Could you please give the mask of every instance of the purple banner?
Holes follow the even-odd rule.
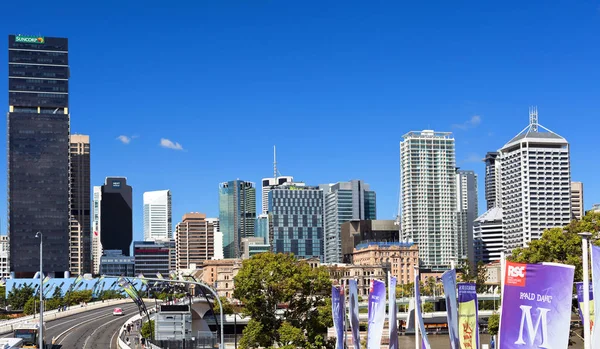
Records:
[[[445,295],[449,336],[451,347],[451,349],[459,349],[460,345],[458,331],[458,314],[457,312],[458,308],[456,290],[456,269],[451,270],[446,272],[441,276]]]
[[[381,340],[385,318],[386,308],[386,288],[384,282],[377,280],[372,280],[370,288],[368,308],[368,318],[367,341],[367,349],[380,349],[381,344]]]
[[[389,349],[398,349],[398,341],[397,318],[396,293],[396,287],[397,281],[395,277],[389,276],[388,289],[389,308],[388,310],[389,316],[388,320],[389,324]]]
[[[419,275],[420,274],[416,273],[415,278],[415,311],[417,312],[418,324],[421,334],[422,338],[422,349],[431,349],[430,343],[429,343],[427,335],[424,324],[424,322],[421,310],[420,288]]]
[[[502,302],[498,349],[512,349],[567,348],[569,339],[574,272],[574,266],[553,263],[533,264],[521,264],[506,261],[505,279]]]
[[[458,322],[460,346],[461,349],[475,349],[479,348],[479,342],[478,307],[477,296],[475,283],[458,283]]]
[[[344,314],[345,316],[344,307],[345,300],[344,293],[344,288],[339,286],[332,286],[332,315],[336,337],[336,349],[344,349]]]
[[[594,314],[593,289],[593,282],[590,282],[588,286],[589,286],[589,300],[590,302],[588,306],[589,313],[590,319],[591,333],[593,333],[594,318]],[[584,322],[583,317],[583,305],[584,301],[583,296],[583,282],[576,282],[575,285],[576,285],[577,295],[579,307],[579,313],[582,323]]]
[[[591,264],[592,276],[593,294],[600,295],[600,247],[592,245],[591,250]],[[594,318],[590,318],[590,324],[592,325],[591,340],[591,348],[600,348],[600,326],[593,326],[595,324],[600,324],[600,311],[596,312],[594,310]],[[600,296],[599,296],[594,299],[592,307],[592,302],[590,302],[590,309],[600,309]]]
[[[360,349],[360,340],[359,317],[358,295],[357,286],[357,282],[354,278],[349,281],[349,306],[350,324],[352,335],[352,342],[355,349]]]

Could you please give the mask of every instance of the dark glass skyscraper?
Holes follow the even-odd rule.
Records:
[[[69,268],[69,142],[70,125],[68,105],[68,86],[69,72],[67,39],[36,36],[8,35],[9,108],[8,117],[8,192],[10,255],[10,268],[17,278],[31,276],[39,269],[39,254],[34,252],[39,250],[39,240],[34,235],[39,231],[43,233],[44,251],[44,271],[61,277]]]
[[[130,256],[130,248],[133,238],[132,207],[132,187],[127,185],[126,178],[122,177],[107,177],[104,184],[101,188],[101,220],[100,224],[101,228],[100,239],[103,250],[121,250],[124,256]]]

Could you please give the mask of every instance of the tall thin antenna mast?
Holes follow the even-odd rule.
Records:
[[[276,153],[276,147],[274,144],[274,159],[273,163],[274,169],[274,174],[273,178],[276,179],[277,177],[277,170]]]
[[[538,116],[537,107],[535,107],[533,106],[529,108],[529,121],[531,129],[531,131],[536,132],[538,131]]]

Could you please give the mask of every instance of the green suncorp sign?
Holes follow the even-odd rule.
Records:
[[[43,44],[46,42],[45,41],[44,37],[38,36],[29,36],[17,35],[15,38],[15,42],[20,43],[39,44]]]

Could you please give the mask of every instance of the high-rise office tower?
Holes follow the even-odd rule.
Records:
[[[70,210],[71,214],[70,221],[70,272],[76,275],[80,275],[91,272],[91,251],[90,218],[90,193],[91,189],[90,178],[90,140],[88,135],[70,135]]]
[[[92,273],[97,276],[100,272],[100,267],[101,259],[103,251],[100,237],[101,233],[101,210],[102,186],[94,186],[93,189],[92,221],[92,236],[91,234],[92,242]]]
[[[274,145],[274,170],[272,178],[262,178],[262,214],[266,214],[268,210],[268,194],[272,186],[283,184],[287,182],[293,182],[293,176],[284,176],[278,175],[276,157],[276,149]]]
[[[491,209],[492,207],[497,206],[497,191],[498,191],[496,183],[497,181],[497,173],[496,168],[497,166],[496,159],[498,155],[498,152],[488,152],[484,158],[485,166],[485,197],[487,205],[487,210]]]
[[[342,263],[341,225],[346,222],[353,220],[376,220],[376,196],[374,191],[371,191],[369,185],[360,180],[352,180],[348,182],[340,182],[333,184],[327,184],[318,186],[323,190],[324,200],[324,263]]]
[[[270,244],[269,237],[269,225],[268,214],[261,214],[257,217],[255,225],[255,237],[261,238],[264,240],[263,243],[268,244]]]
[[[198,266],[204,261],[211,259],[214,255],[214,225],[206,219],[206,215],[202,213],[186,213],[183,217],[181,222],[177,224],[176,229],[177,270],[187,269],[191,268],[191,264],[195,264]]]
[[[69,149],[70,122],[68,96],[69,67],[68,62],[68,40],[64,38],[16,35],[8,35],[9,78],[8,99],[9,104],[8,121],[8,195],[10,254],[10,266],[16,277],[31,277],[39,270],[39,254],[33,252],[39,250],[39,239],[35,237],[37,231],[43,234],[44,248],[43,261],[44,271],[55,277],[61,277],[69,268]]]
[[[538,119],[537,109],[533,107],[530,111],[530,124],[500,149],[497,161],[500,161],[500,186],[503,230],[504,234],[504,248],[511,250],[518,247],[525,247],[531,241],[540,238],[543,231],[549,228],[566,226],[571,220],[570,181],[570,162],[569,143],[562,137],[539,124]]]
[[[103,250],[121,250],[124,256],[130,256],[130,249],[133,237],[132,204],[132,187],[128,185],[126,177],[106,177],[105,184],[101,187],[100,218],[101,225],[100,238],[101,245]]]
[[[467,258],[471,263],[474,268],[475,265],[474,243],[473,236],[473,225],[475,220],[478,216],[478,200],[477,177],[474,171],[468,170],[456,170],[457,205],[456,209],[457,215],[458,245],[458,257],[462,259]]]
[[[224,258],[241,258],[241,247],[240,242],[243,237],[254,237],[254,227],[256,216],[256,192],[254,183],[238,180],[226,182],[219,184],[219,220],[221,232],[223,233],[223,252]]]
[[[456,216],[455,140],[450,132],[437,132],[430,130],[408,132],[403,136],[404,140],[400,143],[401,183],[401,203],[402,211],[401,230],[404,238],[411,239],[419,245],[419,255],[421,267],[442,270],[449,268],[452,260],[458,258],[458,242]]]
[[[156,191],[144,192],[143,197],[144,211],[144,241],[167,241],[173,239],[172,229],[171,206],[171,194],[170,190],[162,190]]]
[[[585,215],[584,205],[583,190],[583,182],[571,182],[571,198],[572,218],[579,220]]]
[[[272,187],[269,193],[269,239],[274,253],[292,253],[299,258],[319,258],[322,262],[324,253],[323,240],[323,189],[307,186],[303,183],[288,183]]]

